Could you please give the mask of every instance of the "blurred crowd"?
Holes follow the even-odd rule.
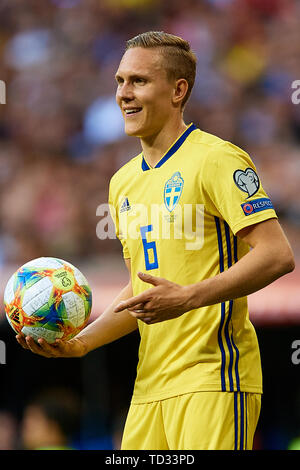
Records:
[[[296,254],[300,258],[300,205],[298,201],[300,180],[300,105],[292,102],[292,83],[300,78],[300,3],[296,0],[0,0],[0,78],[6,85],[6,104],[0,104],[0,270],[11,264],[19,265],[38,256],[58,256],[75,263],[77,258],[97,262],[98,257],[111,256],[121,250],[117,240],[100,241],[95,231],[99,218],[96,212],[99,205],[107,202],[109,181],[114,172],[140,150],[139,141],[125,136],[121,114],[115,102],[115,74],[126,40],[144,31],[161,30],[181,36],[189,41],[198,59],[198,72],[194,89],[185,112],[185,123],[193,122],[202,129],[240,146],[250,154],[258,170],[265,189],[271,198]],[[33,448],[55,444],[63,446],[68,444],[60,427],[52,423],[57,410],[38,402],[25,408],[20,442],[15,442],[17,424],[7,411],[0,411],[0,448],[28,447]],[[27,436],[33,419],[40,424],[40,436],[51,427],[53,442],[29,442]]]
[[[140,151],[139,142],[124,135],[122,118],[115,102],[115,73],[127,39],[147,30],[162,30],[179,35],[189,40],[198,60],[198,75],[193,92],[185,113],[185,121],[194,123],[207,132],[211,132],[244,148],[251,156],[258,169],[264,186],[272,200],[296,250],[300,227],[300,206],[297,198],[300,179],[300,106],[292,103],[292,82],[300,78],[300,4],[292,0],[157,0],[15,0],[2,0],[0,6],[0,79],[6,83],[6,103],[0,106],[0,267],[8,263],[20,263],[38,256],[60,256],[73,260],[78,257],[95,259],[120,249],[115,240],[102,242],[96,237],[97,207],[107,201],[109,179],[120,166]]]

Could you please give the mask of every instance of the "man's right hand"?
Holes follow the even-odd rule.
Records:
[[[19,334],[16,337],[19,344],[25,349],[31,350],[33,353],[49,358],[54,358],[63,357],[67,358],[76,357],[83,357],[86,353],[86,348],[85,344],[81,339],[77,338],[72,338],[71,340],[65,341],[58,339],[53,343],[51,344],[42,338],[39,338],[37,343],[32,337]]]

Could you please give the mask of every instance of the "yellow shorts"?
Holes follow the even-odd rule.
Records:
[[[238,392],[197,392],[182,395],[160,401],[142,404],[131,404],[125,425],[121,448],[123,450],[233,450],[252,449],[253,439],[261,408],[261,394]]]

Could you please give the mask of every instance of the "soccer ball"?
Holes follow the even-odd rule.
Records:
[[[41,257],[28,262],[22,266],[12,275],[7,284],[4,293],[4,301],[6,316],[11,326],[15,332],[31,336],[36,341],[40,338],[44,338],[47,342],[52,343],[58,338],[65,340],[70,339],[80,332],[87,323],[91,312],[92,302],[92,294],[88,282],[81,272],[70,263],[60,259],[49,257]]]

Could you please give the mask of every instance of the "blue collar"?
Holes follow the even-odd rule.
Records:
[[[158,162],[155,166],[154,168],[158,168],[162,166],[182,145],[192,131],[196,129],[196,126],[192,123],[185,131],[175,142],[167,152]],[[143,155],[142,157],[142,170],[145,171],[150,170],[151,167],[149,166],[144,157]]]

